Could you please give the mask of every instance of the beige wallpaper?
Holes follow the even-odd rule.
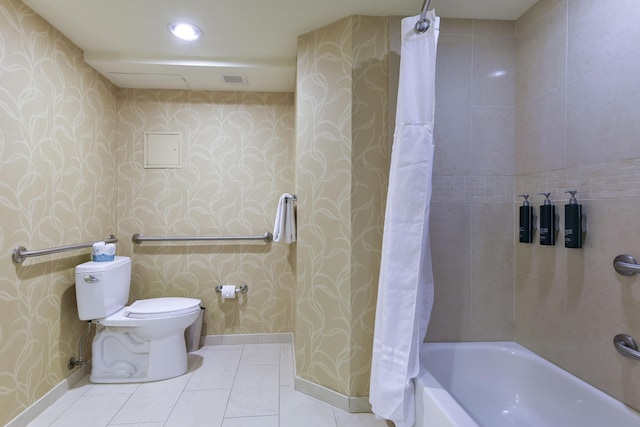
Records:
[[[86,324],[77,319],[73,271],[75,265],[88,259],[86,252],[71,252],[28,259],[21,265],[12,264],[11,253],[16,245],[38,249],[96,240],[116,231],[116,89],[84,63],[81,51],[18,0],[1,0],[0,5],[0,201],[2,212],[0,219],[0,363],[0,425],[4,425],[69,374],[66,365],[70,356],[77,355],[78,338],[86,331]]]
[[[388,28],[386,18],[353,16],[302,36],[298,40],[296,155],[299,230],[298,237],[295,343],[297,376],[350,396],[368,396],[369,370],[384,208],[384,197],[387,181],[389,154],[387,131]]]
[[[206,310],[205,333],[211,335],[238,333],[291,332],[294,285],[293,260],[295,244],[253,242],[153,243],[132,244],[129,239],[135,232],[150,236],[207,236],[260,235],[272,230],[278,199],[283,192],[294,192],[294,120],[293,95],[284,93],[212,92],[121,90],[118,96],[118,226],[120,235],[128,237],[119,246],[121,252],[132,256],[132,299],[166,296],[187,296],[201,299]],[[182,134],[184,159],[181,169],[144,169],[144,131],[177,131]],[[238,286],[244,283],[249,286],[249,293],[236,300],[224,301],[214,287],[219,284],[234,284]]]

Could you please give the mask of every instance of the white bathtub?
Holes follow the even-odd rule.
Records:
[[[421,369],[419,377],[415,379],[416,391],[416,427],[529,427],[548,427],[569,426],[592,427],[615,426],[640,426],[640,414],[627,406],[512,341],[489,343],[426,343],[421,350]]]

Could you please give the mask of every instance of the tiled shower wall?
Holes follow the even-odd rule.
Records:
[[[514,328],[513,281],[514,243],[511,231],[514,227],[513,196],[515,189],[515,66],[516,54],[515,23],[508,21],[442,19],[437,58],[434,172],[431,219],[430,226],[435,286],[435,301],[427,337],[427,341],[461,341],[512,340]]]
[[[638,339],[640,335],[640,278],[617,275],[611,266],[614,256],[625,253],[640,257],[640,225],[636,220],[640,207],[640,77],[640,3],[635,0],[541,0],[517,21],[517,79],[516,194],[550,192],[560,214],[560,244],[549,247],[516,243],[516,340],[562,367],[628,404],[640,410],[640,373],[638,362],[623,357],[613,348],[612,339],[617,333],[627,333]],[[568,200],[567,190],[575,190],[587,216],[587,233],[584,249],[565,249],[563,245],[564,205]],[[543,198],[533,196],[536,212]]]

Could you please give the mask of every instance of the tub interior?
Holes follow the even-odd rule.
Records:
[[[580,426],[640,425],[640,414],[627,406],[533,353],[520,345],[512,342],[490,343],[428,343],[423,346],[421,356],[422,367],[421,373],[422,381],[416,383],[416,390],[421,389],[421,398],[429,397],[440,388],[446,391],[469,416],[475,424],[468,423],[460,425],[496,427],[535,427]],[[433,406],[433,401],[422,405]],[[417,421],[416,426],[437,424],[421,424]]]

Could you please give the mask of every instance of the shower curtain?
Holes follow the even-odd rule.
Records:
[[[428,226],[432,183],[433,146],[433,128],[435,101],[435,66],[439,21],[432,9],[427,16],[431,23],[429,30],[422,34],[413,30],[419,16],[402,19],[402,41],[396,123],[392,153],[383,240],[374,336],[370,397],[373,412],[378,416],[395,422],[396,427],[412,427],[415,420],[415,404],[412,380],[419,372],[419,347],[425,336],[433,302],[433,279]]]

